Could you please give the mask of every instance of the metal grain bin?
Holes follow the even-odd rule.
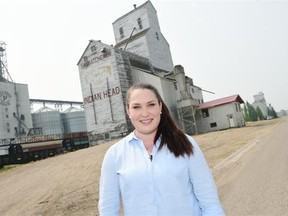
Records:
[[[87,130],[85,114],[84,110],[79,109],[74,107],[70,107],[62,113],[61,114],[65,133],[84,132],[88,131]]]
[[[62,134],[64,131],[63,125],[62,123],[61,116],[60,112],[55,110],[48,107],[43,107],[41,108],[33,113],[32,112],[32,117],[33,127],[36,128],[42,128],[43,135],[60,134]]]

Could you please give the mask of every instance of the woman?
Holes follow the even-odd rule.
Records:
[[[210,170],[200,149],[192,137],[186,135],[178,128],[169,113],[169,111],[156,88],[149,84],[139,83],[132,86],[127,93],[126,110],[136,130],[109,148],[103,161],[101,173],[100,185],[99,211],[101,216],[111,215],[119,215],[120,204],[122,200],[124,216],[176,216],[225,215],[219,201],[217,191]]]

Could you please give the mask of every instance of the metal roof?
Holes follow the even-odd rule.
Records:
[[[235,94],[237,95],[234,95],[218,99],[203,103],[199,105],[199,109],[206,109],[218,106],[223,105],[234,102],[244,103],[243,99],[239,96],[241,95]]]
[[[52,112],[57,111],[49,107],[43,106],[45,107],[42,107],[33,113],[39,113],[48,112]]]
[[[85,111],[78,108],[74,107],[70,107],[63,112],[64,113],[68,113],[82,111],[84,112]]]

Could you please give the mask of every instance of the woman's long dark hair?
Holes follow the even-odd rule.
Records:
[[[133,90],[140,89],[147,89],[153,91],[156,96],[159,103],[162,103],[162,112],[160,122],[154,140],[154,145],[160,136],[161,138],[159,150],[165,145],[167,145],[168,149],[177,157],[181,156],[188,155],[188,156],[193,154],[193,147],[191,143],[188,139],[185,133],[177,126],[172,118],[168,109],[166,105],[162,99],[158,91],[155,87],[150,84],[144,83],[137,83],[130,87],[127,93],[126,103],[126,107],[129,108],[130,95]]]

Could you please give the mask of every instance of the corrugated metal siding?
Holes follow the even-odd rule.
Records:
[[[38,128],[42,128],[42,131],[43,135],[61,134],[64,132],[64,128],[62,123],[61,116],[60,112],[55,110],[56,111],[52,111],[38,112],[32,113],[33,127]]]
[[[61,115],[64,127],[64,132],[67,133],[79,132],[83,132],[87,131],[87,128],[85,116],[85,112],[83,111],[74,111],[76,112],[61,113]]]

